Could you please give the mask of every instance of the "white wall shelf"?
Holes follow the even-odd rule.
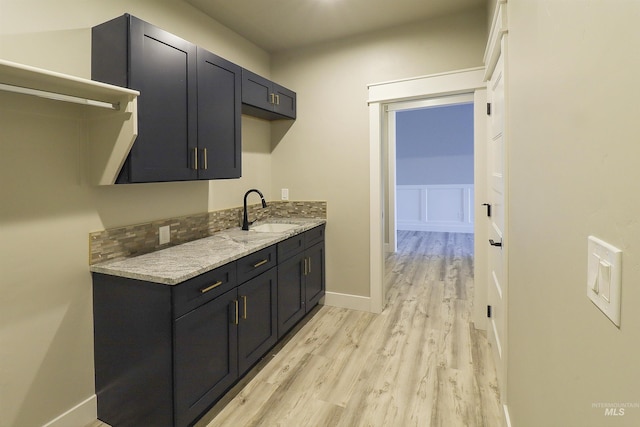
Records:
[[[89,181],[95,185],[109,185],[114,184],[117,176],[137,136],[137,101],[138,91],[132,90],[64,74],[6,61],[0,59],[0,90],[17,93],[27,96],[37,96],[61,102],[69,102],[86,106],[85,120],[88,141]]]

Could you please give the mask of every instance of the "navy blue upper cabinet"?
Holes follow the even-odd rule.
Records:
[[[198,122],[199,178],[210,179],[237,178],[241,177],[241,67],[198,47]]]
[[[268,120],[291,119],[296,119],[296,93],[248,70],[242,69],[242,113]]]
[[[118,178],[117,183],[172,181],[239,177],[241,172],[240,158],[241,68],[202,49],[189,42],[130,15],[127,14],[92,28],[92,79],[141,91],[138,100],[138,136]]]

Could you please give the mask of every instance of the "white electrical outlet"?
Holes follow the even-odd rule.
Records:
[[[283,188],[282,190],[281,188],[281,200],[289,200],[289,190],[287,188]]]
[[[170,242],[170,226],[168,225],[166,226],[159,227],[159,244],[161,245],[166,244]]]

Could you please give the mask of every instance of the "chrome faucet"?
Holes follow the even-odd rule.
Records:
[[[255,192],[260,196],[263,208],[266,208],[267,206],[263,195],[259,190],[255,189],[251,189],[246,192],[244,196],[243,215],[243,221],[242,230],[246,230],[245,231],[249,230],[249,226],[254,222],[248,222],[247,201],[247,197],[250,193]]]

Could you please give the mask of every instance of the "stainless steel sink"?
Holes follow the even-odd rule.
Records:
[[[295,224],[279,223],[264,223],[259,225],[253,226],[250,227],[250,231],[261,232],[265,232],[276,233],[288,231],[295,228],[300,226]]]

